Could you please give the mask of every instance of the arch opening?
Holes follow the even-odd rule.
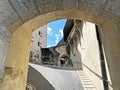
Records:
[[[115,67],[120,65],[120,62],[115,62],[115,60],[118,60],[120,56],[119,51],[119,49],[117,51],[116,48],[119,48],[120,42],[118,40],[120,37],[119,33],[118,28],[114,23],[109,20],[107,20],[105,19],[87,12],[76,10],[59,10],[61,11],[56,11],[41,15],[27,22],[20,26],[17,30],[13,32],[11,42],[9,51],[7,59],[7,62],[5,70],[3,85],[3,90],[5,90],[9,87],[12,90],[16,90],[19,88],[21,89],[19,90],[24,90],[26,86],[27,73],[29,56],[30,48],[31,36],[33,31],[39,27],[46,24],[51,21],[66,18],[71,19],[75,19],[89,21],[94,23],[100,26],[101,30],[100,29],[103,44],[105,52],[106,58],[109,68],[111,79],[112,79],[113,87],[115,90],[119,90],[120,87],[119,86],[120,82],[119,77],[119,72],[115,71],[120,69],[119,68]],[[115,44],[112,44],[113,43]]]

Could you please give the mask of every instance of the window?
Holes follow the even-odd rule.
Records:
[[[41,49],[42,47],[42,43],[38,41],[38,45]]]
[[[40,30],[39,33],[38,33],[40,37],[44,37],[41,35],[43,34]]]
[[[40,42],[38,40],[38,46],[40,46]]]
[[[39,32],[39,36],[41,34],[40,30]]]

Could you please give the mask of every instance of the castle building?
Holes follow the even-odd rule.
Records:
[[[36,30],[32,33],[31,44],[31,45],[30,52],[31,50],[30,55],[30,62],[40,64],[41,62],[41,48],[46,48],[47,46],[47,25],[45,25],[41,27]]]

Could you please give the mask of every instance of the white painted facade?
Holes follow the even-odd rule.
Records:
[[[84,71],[84,72],[89,78],[92,82],[96,88],[98,90],[104,90],[102,75],[101,66],[101,62],[100,53],[99,44],[97,38],[96,29],[96,25],[92,23],[84,21],[82,22],[82,26],[79,26],[79,23],[76,30],[78,29],[80,34],[79,35],[78,33],[76,34],[74,33],[74,38],[73,36],[69,44],[70,46],[70,59],[72,60],[73,64],[73,68],[78,69],[80,69]],[[107,71],[108,82],[112,81],[110,80],[110,76],[109,74],[107,62],[105,62],[105,64]],[[111,82],[108,86],[110,90],[112,90],[111,85],[110,87]],[[78,34],[79,36],[80,37],[75,38],[75,36],[78,36],[76,35]]]
[[[79,42],[78,46],[79,47],[77,47],[81,55],[82,62],[82,66],[83,70],[88,76],[91,81],[92,81],[95,86],[97,90],[104,90],[103,85],[103,80],[99,78],[102,77],[101,69],[100,60],[101,62],[100,58],[100,54],[99,47],[97,39],[96,32],[95,24],[88,22],[83,22],[83,27],[81,31],[82,31],[82,35],[84,36],[80,36],[81,46]]]
[[[34,52],[34,55],[38,54],[39,55],[39,59],[40,61],[41,53],[41,48],[46,48],[47,46],[47,25],[45,25],[41,27],[36,30],[32,33],[31,44],[31,51]]]

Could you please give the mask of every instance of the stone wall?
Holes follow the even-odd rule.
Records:
[[[39,27],[46,24],[51,21],[63,18],[73,18],[81,20],[89,21],[97,24],[102,28],[101,30],[101,34],[105,52],[106,58],[109,68],[110,74],[112,81],[114,89],[115,90],[120,90],[120,77],[119,79],[120,71],[120,59],[119,61],[120,55],[120,21],[119,23],[120,17],[120,1],[118,0],[33,0],[38,2],[34,2],[31,0],[0,0],[0,27],[4,27],[7,28],[3,30],[8,30],[11,32],[15,32],[13,31],[18,30],[17,28],[27,22],[28,23],[31,30],[33,31]],[[2,53],[4,57],[0,58],[1,59],[0,61],[6,61],[3,59],[7,57],[6,53]],[[15,58],[12,63],[16,60],[19,60],[19,57]],[[5,47],[3,43],[1,47]],[[20,56],[22,52],[19,52],[19,54]],[[9,46],[6,50],[7,53]],[[14,47],[16,49],[14,45],[11,47]],[[14,84],[10,86],[15,86]],[[13,59],[9,59],[10,61]],[[15,90],[17,89],[13,89],[11,90]],[[3,41],[5,40],[3,39],[2,39]],[[17,38],[20,36],[16,37]],[[2,69],[4,72],[3,68]]]
[[[118,16],[120,15],[120,11],[119,7],[120,5],[120,1],[118,0],[114,1],[100,0],[102,1],[96,0],[92,1],[86,0],[50,0],[52,1],[48,0],[44,1],[45,0],[39,0],[35,1],[29,0],[1,0],[0,3],[0,23],[1,25],[6,27],[12,32],[14,32],[16,29],[17,28],[24,23],[40,15],[45,14],[49,12],[63,10],[78,10],[88,12],[97,16],[97,15],[104,18],[115,22],[119,21]],[[78,17],[77,15],[76,17]]]
[[[5,66],[6,60],[7,55],[10,42],[11,37],[11,33],[9,31],[5,30],[5,28],[0,27],[0,85],[3,80],[3,75]]]
[[[9,51],[8,52],[10,53],[8,53],[6,65],[4,74],[4,78],[2,86],[2,89],[0,87],[0,90],[4,90],[8,90],[8,86],[10,90],[25,90],[26,86],[27,75],[28,69],[29,55],[30,49],[30,45],[32,33],[31,29],[25,24],[19,28],[18,29],[18,30],[13,33],[10,45]]]

